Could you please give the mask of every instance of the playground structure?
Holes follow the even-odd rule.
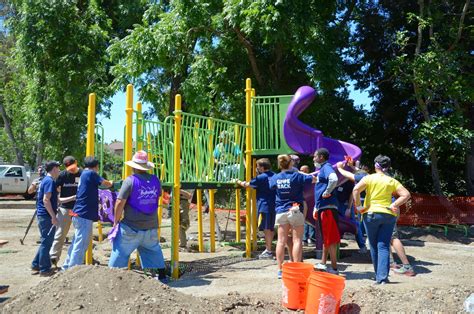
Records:
[[[311,154],[320,147],[327,147],[331,154],[330,162],[334,165],[348,156],[355,160],[360,158],[361,150],[354,145],[325,137],[321,131],[312,128],[299,121],[298,117],[312,102],[316,96],[316,90],[307,86],[301,87],[294,96],[256,96],[255,90],[251,88],[251,80],[247,78],[245,93],[246,120],[244,124],[186,113],[181,110],[181,96],[176,94],[174,114],[161,121],[144,120],[142,113],[142,106],[140,102],[133,109],[133,85],[128,85],[126,89],[126,111],[124,151],[124,161],[132,158],[133,152],[144,149],[155,164],[154,174],[160,178],[163,187],[171,189],[172,197],[171,273],[173,278],[179,278],[179,189],[197,189],[198,237],[199,252],[204,252],[202,205],[202,190],[209,190],[210,240],[210,251],[215,253],[215,221],[214,194],[217,189],[236,189],[236,242],[241,242],[240,209],[241,190],[235,183],[236,179],[249,181],[255,174],[255,157],[290,153]],[[251,252],[257,248],[257,215],[255,190],[245,189],[245,239],[246,257],[251,258]],[[103,149],[103,129],[95,126],[95,94],[90,94],[89,101],[87,140],[87,155],[100,154]],[[355,233],[355,224],[343,218],[340,222],[341,231]],[[308,187],[304,193],[309,209],[314,207],[313,187]],[[161,221],[163,205],[163,193],[159,200],[158,215],[159,222],[158,237],[161,233]],[[107,196],[107,209],[113,213],[113,195],[105,193],[100,193]],[[132,174],[131,167],[123,165],[122,180]],[[90,245],[86,255],[86,264],[92,264],[92,250]],[[98,222],[99,241],[102,241],[102,224]],[[315,224],[311,214],[306,218],[310,223]]]

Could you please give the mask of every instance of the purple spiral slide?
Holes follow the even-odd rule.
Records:
[[[302,86],[296,92],[288,108],[283,127],[284,136],[289,147],[299,154],[307,155],[311,155],[318,149],[323,147],[328,149],[330,153],[330,157],[329,161],[335,169],[337,162],[345,160],[345,156],[350,156],[354,160],[359,160],[361,156],[362,152],[360,148],[352,144],[342,141],[325,137],[322,131],[313,128],[300,121],[298,117],[302,114],[305,109],[309,107],[317,96],[316,90],[309,86]],[[306,187],[304,194],[308,207],[307,221],[313,225],[317,224],[312,216],[312,210],[314,206],[314,185]],[[356,226],[355,222],[344,216],[339,216],[339,227],[341,235],[346,232],[356,234]],[[340,184],[347,180],[336,171],[338,175]],[[317,248],[321,250],[322,244],[318,235],[317,244]],[[320,233],[318,226],[315,232]]]

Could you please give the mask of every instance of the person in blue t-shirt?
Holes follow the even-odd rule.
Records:
[[[354,165],[354,163],[349,161],[350,162],[337,162],[337,169],[339,173],[348,179],[351,183],[356,184],[362,180],[362,178],[368,175],[368,167],[359,165]],[[360,212],[359,214],[358,212],[356,220],[355,218],[357,228],[356,237],[356,241],[358,245],[360,254],[366,254],[367,250],[364,237],[365,231],[364,224],[360,222],[362,221]],[[347,204],[347,208],[344,214],[348,217],[354,218],[355,209],[353,205],[352,189]],[[353,173],[343,168],[347,165],[356,172]],[[365,191],[361,195],[361,199],[362,205],[365,195]]]
[[[249,182],[237,180],[237,184],[243,187],[250,187],[256,189],[256,193],[258,214],[261,215],[261,222],[259,226],[259,231],[264,231],[266,248],[263,253],[259,254],[259,259],[273,259],[272,246],[272,241],[274,236],[275,214],[275,191],[270,189],[270,185],[269,182],[274,175],[274,174],[271,170],[271,164],[269,158],[261,158],[256,161],[257,171],[258,175]]]
[[[317,182],[314,188],[315,206],[313,212],[314,219],[318,220],[323,241],[323,249],[321,262],[316,265],[316,269],[324,270],[330,273],[337,274],[337,246],[340,242],[340,235],[338,225],[338,203],[336,195],[333,192],[337,185],[338,179],[334,170],[329,162],[329,151],[325,148],[319,148],[314,154],[313,160],[316,168],[320,170],[317,178]],[[327,268],[326,264],[328,252],[329,252],[331,263],[331,268]]]
[[[54,161],[46,162],[45,169],[47,174],[40,183],[37,198],[36,211],[40,233],[40,245],[31,265],[32,270],[32,274],[40,274],[40,276],[51,276],[54,272],[51,268],[50,251],[54,238],[55,232],[55,228],[58,224],[57,216],[58,194],[55,181],[59,174],[59,163]]]
[[[275,224],[278,225],[278,238],[276,250],[276,254],[279,271],[278,272],[278,278],[281,278],[281,274],[282,264],[284,260],[284,250],[287,243],[290,227],[292,231],[293,244],[292,255],[295,262],[301,262],[302,256],[302,238],[304,230],[305,217],[303,212],[304,208],[303,202],[304,202],[303,192],[306,184],[310,184],[316,181],[315,177],[292,170],[293,164],[289,155],[278,155],[278,165],[281,172],[273,176],[270,182],[270,188],[276,190],[276,196],[275,207],[276,213]]]
[[[84,161],[85,168],[80,176],[76,198],[76,202],[71,213],[72,217],[72,222],[75,229],[74,237],[68,251],[68,255],[62,267],[65,270],[76,265],[84,264],[84,256],[89,244],[92,233],[93,222],[99,220],[98,211],[98,187],[101,185],[108,188],[112,186],[113,182],[106,180],[99,176],[98,172],[99,168],[99,162],[94,156],[87,156]]]

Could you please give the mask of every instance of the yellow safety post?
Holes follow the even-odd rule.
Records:
[[[213,127],[213,122],[209,117],[207,121],[207,122],[209,138],[208,139],[208,150],[209,152],[213,152],[214,149],[213,144],[213,132],[214,134]],[[211,155],[211,158],[209,158],[208,177],[208,181],[214,178],[214,159]]]
[[[251,123],[252,125],[251,112],[251,95],[252,97],[251,79],[247,77],[246,82],[246,87],[245,91],[246,95],[246,139],[245,162],[245,178],[248,183],[251,179],[251,161],[252,145],[251,140],[252,134]],[[251,257],[251,189],[246,189],[246,257],[249,258]]]
[[[175,112],[174,145],[173,168],[173,194],[172,239],[172,254],[171,269],[172,277],[176,280],[179,276],[179,235],[180,213],[180,163],[181,141],[181,122],[182,118],[181,111],[181,95],[177,94],[175,97]]]
[[[137,140],[136,138],[137,146],[137,151],[142,150],[143,150],[143,127],[142,108],[142,104],[141,102],[137,102]],[[136,251],[136,264],[139,268],[141,265],[140,257],[138,251]]]
[[[252,206],[252,246],[253,250],[257,250],[257,243],[258,223],[256,197],[256,190],[252,189],[252,196],[251,200]],[[252,169],[253,177],[257,176],[256,175],[256,160],[257,159],[253,158],[252,165]]]
[[[133,124],[133,85],[128,83],[126,90],[126,121],[125,125],[126,129],[125,132],[124,155],[124,159],[127,161],[132,159],[132,154],[133,154],[132,150],[133,140],[132,138],[133,134],[132,130]],[[132,169],[130,166],[124,165],[125,168],[123,177],[122,178],[123,180],[132,174]]]
[[[210,225],[210,250],[211,252],[215,252],[215,210],[214,197],[215,191],[216,190],[213,189],[209,190],[209,205]]]
[[[163,190],[159,199],[158,210],[158,239],[161,239],[161,234],[162,226],[161,228],[162,220],[163,207],[164,199],[164,195]],[[161,166],[160,181],[162,182],[164,178],[165,170],[165,165],[164,162]]]
[[[132,144],[133,138],[132,140],[133,133],[132,129],[133,125],[133,84],[128,84],[126,88],[126,106],[125,110],[126,114],[125,129],[124,157],[124,160],[127,161],[132,159]],[[132,174],[132,168],[125,164],[123,166],[124,168],[122,172],[122,181]],[[131,268],[130,258],[128,264],[128,269],[132,269]]]
[[[95,125],[96,103],[96,94],[90,92],[88,102],[89,100],[88,107],[88,120],[87,131],[86,152],[86,156],[93,156],[95,149]],[[92,265],[92,240],[93,234],[91,234],[89,245],[85,255],[85,263],[88,265]]]
[[[202,209],[202,192],[201,188],[196,190],[197,196],[197,200],[198,220],[198,237],[199,251],[200,253],[204,252],[203,230],[203,226]]]
[[[241,230],[240,219],[240,215],[241,203],[240,205],[241,192],[240,188],[236,188],[236,196],[235,201],[236,207],[235,205],[236,210],[235,214],[236,220],[236,236],[235,241],[240,243],[241,239]],[[239,126],[236,125],[234,129],[234,133],[235,141],[236,143],[240,143],[240,139]]]
[[[204,252],[203,232],[203,228],[202,207],[202,191],[199,189],[196,190],[197,196],[197,204],[198,226],[198,236],[199,252]],[[199,162],[199,127],[199,123],[195,121],[194,130],[195,143],[196,159],[196,177],[199,181],[201,177]]]

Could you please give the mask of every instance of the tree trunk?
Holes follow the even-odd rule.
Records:
[[[474,196],[474,137],[470,141],[470,149],[466,156],[466,188],[468,196]],[[472,131],[474,128],[474,105],[469,105],[467,112],[469,120],[468,125]]]
[[[181,86],[182,80],[180,75],[173,75],[172,80],[171,78],[170,95],[170,101],[168,109],[168,115],[172,115],[172,114],[175,109],[175,97],[178,93]]]
[[[23,155],[21,151],[18,147],[12,130],[10,120],[3,105],[3,104],[0,103],[0,113],[2,116],[4,123],[4,127],[7,134],[12,144],[16,157],[16,164],[24,166],[24,160]]]

